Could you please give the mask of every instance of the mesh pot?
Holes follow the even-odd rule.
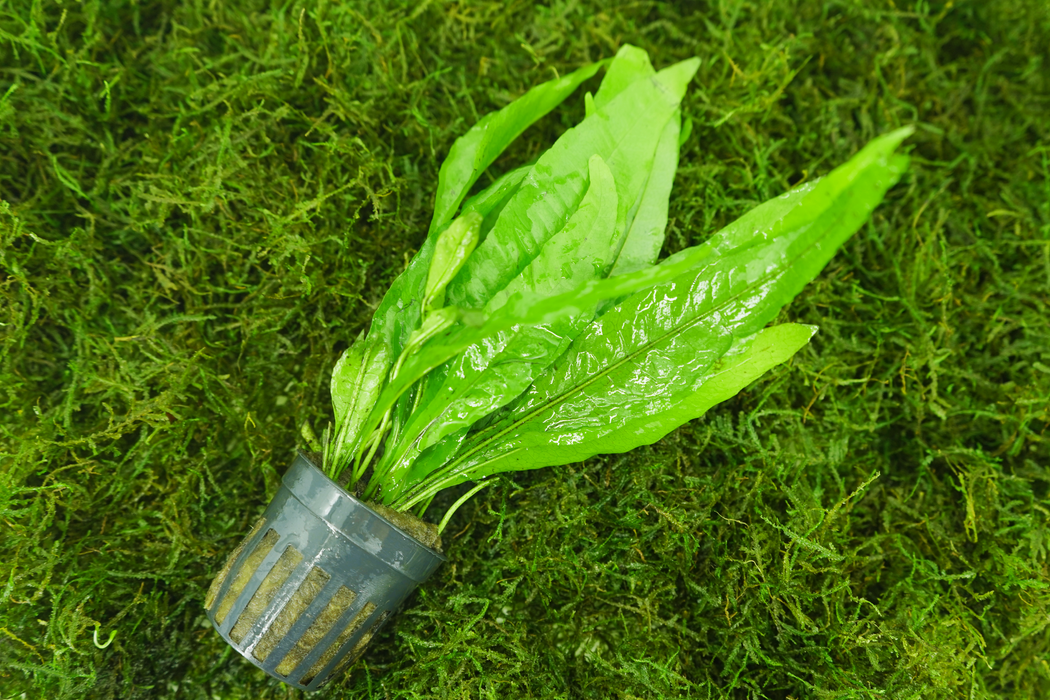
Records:
[[[206,612],[219,634],[244,657],[274,677],[299,689],[315,690],[355,661],[381,626],[413,590],[436,570],[445,559],[332,482],[300,451],[283,478],[281,488],[246,538],[241,542],[212,583],[205,602]]]

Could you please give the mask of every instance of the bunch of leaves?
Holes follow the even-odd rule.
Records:
[[[764,328],[858,229],[907,167],[907,158],[893,152],[913,130],[900,129],[876,139],[827,177],[802,185],[749,211],[705,242],[655,264],[664,241],[669,199],[681,148],[692,126],[681,121],[680,102],[700,63],[695,57],[655,72],[645,51],[626,44],[609,63],[598,92],[585,94],[586,117],[533,162],[513,169],[464,202],[479,176],[526,127],[550,111],[606,62],[594,63],[536,87],[500,111],[488,114],[455,143],[441,168],[429,238],[380,303],[371,327],[341,356],[331,376],[335,423],[323,436],[324,467],[333,479],[348,471],[351,488],[371,472],[363,494],[395,508],[423,513],[440,491],[471,480],[478,483],[445,513],[439,531],[458,507],[500,473],[568,464],[602,453],[624,452],[653,442],[737,392],[806,345],[816,328],[792,324]]]

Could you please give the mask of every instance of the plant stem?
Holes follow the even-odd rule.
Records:
[[[479,483],[472,489],[465,494],[452,505],[446,513],[438,526],[438,535],[442,533],[453,515],[464,503],[481,490],[495,483],[498,480],[487,480]]]
[[[356,484],[360,479],[376,452],[389,423],[390,410],[384,414],[379,426],[374,432],[370,440],[363,445],[361,451],[358,455],[358,460],[355,464],[352,476],[352,484]],[[367,456],[363,459],[360,458],[363,453],[368,450]]]
[[[432,502],[433,500],[433,495],[430,499],[420,502],[417,507],[415,513],[416,517],[422,518],[425,512]]]
[[[449,482],[462,475],[454,473],[455,468],[478,449],[472,449],[437,470],[418,483],[405,494],[394,500],[391,505],[394,509],[403,511],[428,498],[433,499],[436,494],[447,486]],[[472,470],[477,470],[489,463],[505,456],[510,452],[473,466]],[[441,475],[437,478],[432,478],[440,471]]]

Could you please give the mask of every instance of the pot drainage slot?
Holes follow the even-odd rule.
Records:
[[[377,631],[382,627],[391,611],[384,611],[377,619],[368,631],[360,639],[342,663],[330,677],[334,677],[343,672],[359,658]]]
[[[229,636],[235,643],[240,644],[272,601],[273,597],[282,586],[290,575],[303,559],[302,554],[295,548],[289,545],[265,577],[238,619]]]
[[[284,637],[321,591],[330,579],[330,575],[319,567],[314,566],[278,615],[254,649],[253,654],[258,661],[265,661],[271,652]]]
[[[325,608],[294,646],[285,656],[275,670],[281,675],[286,676],[296,668],[332,628],[344,612],[350,607],[358,595],[345,586],[340,587]]]
[[[205,608],[210,610],[215,602],[221,587],[229,573],[233,565],[244,549],[248,542],[252,540],[259,530],[266,521],[265,517],[260,517],[255,523],[250,531],[247,535],[238,545],[233,552],[227,559],[224,565],[213,581],[207,593],[205,601]]]
[[[377,608],[372,602],[367,602],[362,608],[349,622],[333,643],[328,647],[300,681],[304,685],[308,685],[328,664],[336,655],[339,650]]]
[[[278,533],[273,529],[269,529],[237,572],[215,615],[215,621],[221,625],[258,567],[280,539]],[[235,552],[228,565],[236,558],[239,552]]]

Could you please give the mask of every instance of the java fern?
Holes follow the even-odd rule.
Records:
[[[701,244],[656,263],[668,219],[668,202],[681,148],[691,129],[681,118],[680,102],[700,63],[694,58],[655,72],[645,51],[626,45],[615,57],[535,87],[503,109],[486,115],[455,143],[440,169],[433,217],[425,243],[382,300],[369,330],[339,358],[330,381],[335,420],[323,437],[323,470],[355,489],[371,467],[363,495],[400,511],[423,513],[438,491],[469,481],[477,484],[444,515],[442,529],[457,506],[500,473],[566,464],[651,443],[733,395],[806,344],[817,328],[794,324],[765,327],[864,222],[907,167],[907,158],[894,152],[911,131],[903,128],[874,139],[844,165],[757,207]],[[555,107],[603,66],[608,69],[595,95],[585,94],[586,115],[533,163],[507,172],[478,194],[465,198],[479,177],[521,132]]]

